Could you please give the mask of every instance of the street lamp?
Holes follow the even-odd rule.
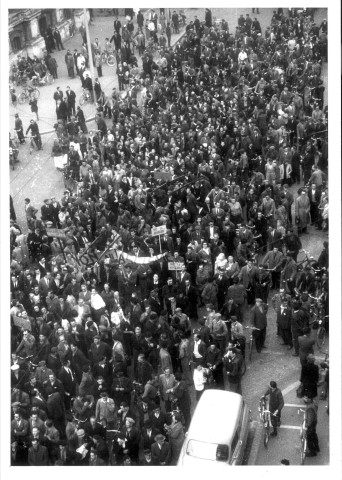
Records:
[[[85,8],[83,9],[84,13],[84,19],[86,31],[87,40],[88,54],[90,70],[92,81],[92,85],[93,95],[94,103],[96,100],[94,84],[95,77],[94,74],[94,69],[92,52],[91,47],[91,43],[89,29],[87,14],[87,9]]]

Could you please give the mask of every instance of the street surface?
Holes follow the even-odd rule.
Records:
[[[300,450],[299,429],[302,417],[297,414],[298,406],[304,403],[296,397],[295,391],[300,374],[300,363],[298,358],[292,357],[292,351],[285,350],[280,344],[280,338],[276,336],[275,315],[271,305],[269,311],[266,344],[267,348],[261,354],[253,353],[252,363],[248,367],[242,382],[243,394],[251,410],[252,426],[250,443],[245,464],[268,465],[278,465],[282,457],[290,460],[291,465],[300,465]],[[39,211],[44,199],[55,195],[57,199],[63,194],[64,186],[61,173],[55,170],[53,160],[50,154],[55,133],[47,133],[42,135],[43,151],[34,151],[30,156],[28,144],[20,146],[19,161],[14,171],[10,171],[10,188],[19,225],[27,232],[24,205],[24,198],[29,197],[32,203]],[[259,400],[271,380],[277,381],[279,388],[286,391],[282,422],[277,438],[270,438],[268,449],[264,448],[261,437],[258,412]],[[79,79],[68,79],[64,57],[66,50],[52,54],[58,62],[58,78],[53,85],[40,88],[40,97],[38,101],[40,122],[38,122],[41,133],[53,130],[53,126],[56,121],[55,106],[53,94],[58,85],[64,93],[68,84],[77,94],[77,105],[81,91],[81,83]],[[326,413],[326,401],[317,400],[319,405],[317,431],[320,443],[321,451],[316,458],[307,458],[306,465],[327,465],[329,461],[329,417]],[[90,26],[90,34],[92,42],[97,36],[101,44],[107,36],[112,37],[114,16],[95,17],[94,24]],[[327,239],[327,234],[311,227],[309,235],[301,237],[304,248],[317,258],[323,247],[323,241]],[[251,9],[212,9],[213,18],[226,18],[230,31],[234,32],[239,14],[252,13]],[[103,64],[103,76],[100,80],[103,90],[109,95],[113,87],[118,87],[115,69]],[[266,26],[270,24],[273,9],[261,9],[257,17],[261,24],[263,35]],[[17,110],[23,121],[25,131],[28,126],[31,116],[29,104],[19,105]],[[81,46],[81,36],[77,33],[74,37],[64,43],[65,48],[72,51]],[[204,19],[204,9],[185,9],[188,23],[196,14],[200,20]],[[326,15],[326,9],[315,9],[315,20],[318,25]],[[94,116],[94,106],[87,104],[83,108],[86,119]],[[14,108],[10,106],[10,130],[14,127]],[[323,65],[323,76],[327,93],[327,66]],[[96,126],[93,120],[88,123],[88,131]],[[172,35],[172,44],[180,37]],[[297,194],[298,185],[292,188],[293,193]],[[316,359],[323,358],[324,354],[317,354]],[[244,325],[249,323],[247,314]],[[328,351],[328,343],[323,347]],[[111,124],[111,120],[107,120],[107,125]],[[196,404],[193,397],[193,409]]]

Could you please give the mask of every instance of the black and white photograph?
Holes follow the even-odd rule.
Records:
[[[123,475],[181,475],[226,472],[233,466],[259,467],[257,478],[272,467],[299,467],[282,476],[319,474],[337,466],[341,474],[341,226],[340,7],[339,2],[306,2],[306,7],[282,6],[276,1],[253,8],[252,3],[180,3],[162,8],[158,2],[151,8],[101,8],[93,2],[74,8],[51,3],[29,7],[31,2],[2,6],[2,45],[1,280],[2,306],[1,335],[1,469],[18,477],[57,475],[55,469],[32,470],[28,467],[107,467],[105,475],[123,471],[108,467],[140,467]],[[182,469],[143,469],[156,466]],[[86,479],[94,474],[82,468]],[[242,470],[242,477],[256,470]]]

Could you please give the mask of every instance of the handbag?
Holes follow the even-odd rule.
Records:
[[[300,384],[296,391],[296,394],[297,398],[303,398],[304,388],[303,389],[303,384]]]

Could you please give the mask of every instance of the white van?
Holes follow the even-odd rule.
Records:
[[[205,391],[201,397],[193,415],[190,426],[182,447],[177,466],[215,467],[226,466],[232,466],[241,464],[247,440],[249,425],[249,410],[243,398],[240,394],[219,390],[212,389]]]

